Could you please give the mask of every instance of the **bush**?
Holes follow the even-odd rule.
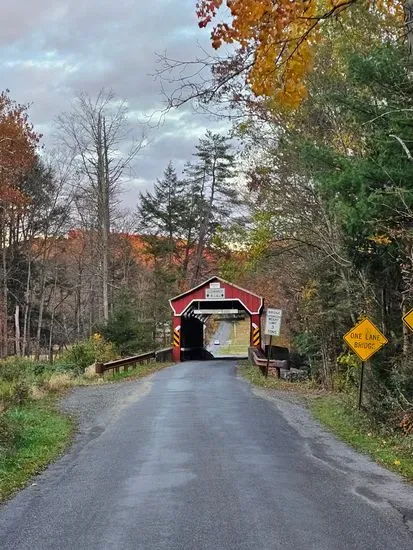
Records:
[[[133,355],[138,353],[147,351],[154,348],[153,335],[152,333],[153,327],[152,323],[139,321],[136,314],[137,309],[128,295],[121,295],[117,306],[110,316],[106,324],[102,325],[99,329],[105,339],[114,343],[118,352],[123,356]]]
[[[72,376],[68,373],[54,373],[50,378],[47,383],[47,389],[50,391],[58,391],[65,388],[70,387],[72,380]]]
[[[0,381],[0,413],[4,411],[12,406],[17,406],[21,405],[28,399],[30,390],[29,386],[26,381],[22,380],[8,381]]]
[[[15,381],[20,379],[35,378],[35,366],[33,361],[28,358],[24,358],[13,356],[4,359],[0,361],[0,380],[10,382]]]
[[[0,414],[0,456],[6,456],[11,455],[15,451],[18,440],[19,434],[18,428],[16,422],[9,418],[4,414]]]
[[[65,352],[61,356],[56,364],[56,371],[70,371],[75,374],[83,374],[85,369],[96,361],[105,362],[113,359],[116,357],[116,353],[113,344],[104,340],[100,334],[96,333],[92,337],[85,341],[73,345]]]

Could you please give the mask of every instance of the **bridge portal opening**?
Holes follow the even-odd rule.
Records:
[[[207,346],[205,325],[208,318],[212,316],[216,319],[226,320],[249,319],[249,344],[254,347],[261,348],[261,316],[264,305],[263,298],[247,290],[226,281],[218,277],[213,277],[192,289],[171,299],[170,304],[174,314],[173,321],[173,357],[175,361],[195,360],[213,358],[215,349]],[[230,339],[226,338],[224,343],[227,344]]]
[[[206,329],[204,333],[204,340],[206,348],[215,358],[246,358],[248,355],[248,350],[250,346],[250,319],[249,314],[243,311],[237,314],[223,315],[211,315],[205,323]]]

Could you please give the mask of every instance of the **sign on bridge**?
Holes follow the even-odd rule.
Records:
[[[225,289],[223,288],[207,288],[205,292],[205,295],[206,299],[215,300],[225,299]]]

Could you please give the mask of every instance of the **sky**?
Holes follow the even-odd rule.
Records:
[[[200,54],[199,47],[209,49],[209,30],[198,29],[195,13],[196,0],[15,0],[0,3],[0,90],[9,89],[11,97],[19,102],[31,104],[29,113],[36,130],[44,135],[43,140],[46,150],[52,148],[55,140],[53,126],[58,113],[69,111],[74,97],[81,91],[95,96],[101,88],[113,89],[117,96],[128,101],[130,127],[140,136],[143,129],[148,140],[145,148],[140,152],[127,176],[122,197],[124,205],[134,208],[140,191],[151,188],[171,159],[179,170],[186,160],[190,160],[199,137],[209,129],[217,131],[223,128],[223,123],[196,113],[190,106],[169,112],[161,124],[155,124],[164,105],[161,85],[153,76],[157,69],[157,53],[167,52],[169,57],[188,60]],[[152,123],[144,128],[140,126],[153,113]]]

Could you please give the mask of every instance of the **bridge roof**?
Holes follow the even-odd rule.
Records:
[[[193,302],[203,301],[214,302],[221,302],[224,307],[227,302],[237,300],[242,304],[248,313],[253,314],[259,314],[262,312],[264,301],[262,297],[258,295],[216,276],[214,276],[193,288],[171,299],[170,303],[175,315],[182,315]]]

